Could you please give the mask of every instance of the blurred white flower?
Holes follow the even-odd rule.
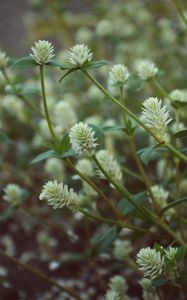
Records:
[[[62,130],[65,131],[67,130],[76,123],[77,119],[77,118],[76,114],[74,110],[70,104],[64,101],[60,101],[55,105],[54,110],[54,119],[56,124],[62,127]]]
[[[120,298],[119,294],[115,291],[113,291],[109,290],[109,292],[108,290],[105,296],[105,300],[120,300]]]
[[[7,65],[8,59],[8,57],[7,57],[5,52],[0,51],[0,69],[4,69]]]
[[[23,199],[23,192],[25,191],[16,184],[11,183],[9,184],[4,188],[4,192],[3,199],[8,202],[13,206],[17,206],[17,205],[21,204],[21,203]]]
[[[63,180],[64,176],[64,170],[61,160],[57,158],[53,157],[52,158],[48,158],[46,161],[45,165],[44,166],[45,171],[51,178],[52,179]]]
[[[130,75],[130,74],[127,67],[121,64],[115,64],[111,69],[109,73],[109,85],[114,86],[118,85],[119,84],[120,86],[124,86],[124,85],[128,79]]]
[[[137,71],[138,76],[143,80],[147,80],[157,75],[158,71],[158,69],[153,62],[152,62],[148,60],[138,60],[135,62],[135,66]]]

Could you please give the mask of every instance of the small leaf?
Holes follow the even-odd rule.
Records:
[[[80,68],[77,67],[75,68],[70,69],[59,79],[59,83],[60,82],[71,73],[76,71]]]
[[[93,247],[93,252],[97,254],[105,252],[107,252],[107,250],[111,249],[111,246],[117,237],[119,231],[116,226],[113,226],[109,228],[102,234],[100,234],[94,237],[91,242]]]
[[[59,62],[55,60],[51,60],[51,61],[46,64],[46,65],[54,67],[59,67],[63,70],[70,69],[68,67]]]
[[[85,255],[83,254],[69,253],[67,254],[63,254],[62,259],[62,261],[60,262],[65,263],[72,263],[79,262],[85,260]]]
[[[72,149],[69,150],[65,152],[61,155],[58,157],[60,158],[75,157],[79,155]]]
[[[123,131],[124,129],[124,127],[122,126],[104,126],[101,128],[101,132],[102,130],[105,134],[105,131],[107,133],[108,132]]]
[[[28,56],[29,57],[24,57],[17,59],[13,65],[12,64],[12,68],[17,69],[29,69],[34,67],[38,65],[37,64],[33,59],[34,58],[32,58]]]
[[[126,216],[133,213],[135,211],[135,207],[130,203],[129,203],[127,199],[123,199],[119,201],[117,205],[118,209],[119,209],[123,216]],[[147,192],[145,191],[142,192],[137,194],[132,197],[136,205],[140,206],[147,201]]]
[[[60,153],[63,153],[69,151],[71,147],[70,144],[69,133],[66,133],[63,137],[61,141],[58,146],[58,149]]]
[[[178,264],[185,256],[186,252],[186,248],[182,246],[180,247],[179,248],[176,254],[175,258]]]
[[[162,276],[158,278],[152,280],[152,285],[154,286],[158,286],[156,287],[162,286],[168,283],[168,279]]]
[[[159,252],[163,255],[165,254],[164,248],[158,243],[155,243],[153,247],[155,250]]]
[[[126,85],[126,89],[129,91],[140,91],[144,86],[145,85],[145,81],[144,81],[140,79],[129,78],[129,79]]]
[[[0,143],[5,143],[10,142],[10,139],[7,135],[7,134],[1,131],[0,132]]]
[[[16,210],[16,208],[14,207],[8,207],[6,210],[1,213],[0,214],[0,222],[4,221],[11,217],[12,217]]]
[[[138,151],[139,155],[140,153],[140,158],[143,163],[147,166],[150,160],[152,160],[156,159],[160,157],[161,152],[166,151],[163,149],[158,147],[162,146],[162,144],[160,144],[153,147],[150,147],[144,148]]]
[[[88,64],[89,65],[85,67],[88,69],[90,69],[99,68],[110,64],[111,63],[105,60],[101,60],[99,61],[95,61]]]
[[[54,151],[54,150],[51,150],[44,152],[40,154],[34,159],[31,161],[31,164],[34,164],[46,159],[49,158],[53,157],[60,158],[60,154]]]
[[[176,133],[172,136],[172,138],[177,139],[178,138],[182,138],[187,136],[187,129],[180,131]]]

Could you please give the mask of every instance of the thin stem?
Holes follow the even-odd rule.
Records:
[[[147,176],[143,166],[137,153],[136,147],[133,135],[132,135],[128,137],[128,139],[130,146],[132,152],[139,169],[140,172],[144,180],[144,182],[147,188],[152,201],[153,205],[158,216],[160,215],[160,210],[158,206],[154,195],[152,191],[151,186],[152,185],[149,180]]]
[[[179,0],[174,0],[176,7],[181,18],[187,27],[187,20],[182,8]]]
[[[67,164],[70,168],[72,170],[77,174],[86,182],[102,197],[105,202],[110,208],[119,220],[123,221],[124,223],[125,219],[121,213],[118,210],[109,200],[105,195],[87,176],[79,171],[71,162],[70,159],[66,159],[66,162]]]
[[[173,101],[173,100],[166,90],[165,89],[160,83],[155,76],[154,78],[153,76],[152,81],[153,83],[158,90],[162,95],[162,96],[167,98],[171,101]]]
[[[51,135],[53,139],[54,144],[57,145],[58,145],[58,140],[53,129],[49,114],[47,103],[46,96],[45,88],[44,77],[44,65],[41,65],[39,66],[40,70],[40,77],[42,93],[42,97],[44,109],[46,118]]]
[[[44,280],[53,286],[57,287],[57,288],[63,292],[64,292],[69,295],[75,299],[80,300],[82,300],[75,292],[70,289],[65,287],[58,283],[54,280],[45,275],[44,273],[32,267],[21,262],[16,258],[11,256],[0,250],[0,255],[4,257],[15,264],[27,271],[34,274],[41,279]]]
[[[33,111],[39,116],[43,118],[44,118],[43,114],[31,103],[28,100],[25,96],[21,95],[15,86],[10,79],[5,69],[2,69],[1,71],[7,83],[8,84],[10,85],[15,95],[23,102]]]
[[[144,181],[143,177],[140,175],[132,171],[125,167],[123,167],[122,170],[125,174],[130,175],[130,176],[135,178],[136,179],[140,181]]]
[[[145,125],[143,121],[142,121],[133,113],[124,106],[115,98],[95,79],[92,75],[85,70],[81,69],[84,74],[100,89],[105,96],[106,96],[121,109],[133,119],[142,127],[152,136],[153,136],[158,143],[163,142],[159,140],[152,131],[152,130]],[[163,146],[165,147],[173,154],[177,157],[179,158],[186,163],[187,163],[187,156],[184,155],[172,146],[171,144],[167,143],[166,145],[166,142]]]
[[[162,209],[163,214],[166,210],[167,210],[184,202],[186,202],[187,198],[187,197],[185,197],[180,199],[179,199],[172,202],[168,204],[163,208]]]

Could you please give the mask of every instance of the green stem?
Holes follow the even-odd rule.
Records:
[[[147,188],[152,201],[153,205],[158,216],[160,215],[160,211],[159,206],[158,206],[154,195],[152,191],[151,186],[152,185],[149,180],[147,176],[143,166],[137,153],[136,147],[133,134],[130,136],[128,138],[131,149],[132,152],[138,167],[141,174],[144,180],[144,182]]]
[[[187,27],[187,20],[182,8],[179,0],[174,0],[176,7],[181,18]]]
[[[187,198],[187,197],[185,197],[180,199],[179,199],[172,202],[167,205],[163,208],[162,209],[162,213],[163,213],[167,210],[184,202],[186,202]]]
[[[24,103],[33,111],[39,116],[43,118],[44,118],[43,114],[31,103],[28,100],[25,96],[21,95],[20,94],[16,87],[15,86],[10,79],[5,69],[2,69],[1,71],[5,79],[7,84],[10,85],[15,95]]]
[[[125,219],[124,217],[119,211],[109,200],[105,195],[94,183],[94,182],[84,174],[79,171],[71,162],[70,159],[66,159],[66,162],[67,164],[70,168],[73,171],[77,174],[95,190],[103,199],[108,206],[113,212],[119,220],[124,221]]]
[[[57,287],[57,288],[63,292],[64,292],[69,295],[75,299],[80,300],[82,300],[75,292],[70,289],[65,287],[58,283],[54,280],[45,275],[44,273],[36,269],[32,268],[32,267],[21,262],[16,258],[11,256],[0,250],[0,256],[2,256],[20,267],[29,272],[34,274],[39,278],[47,282],[53,286]]]
[[[136,179],[140,181],[144,181],[143,177],[140,175],[132,171],[125,167],[122,167],[122,170],[125,174],[130,175],[130,176],[135,178]]]
[[[44,65],[41,65],[39,66],[40,70],[40,78],[41,82],[42,96],[43,104],[46,118],[51,135],[53,139],[54,144],[57,146],[58,144],[58,140],[53,129],[49,114],[47,103],[46,96],[45,88],[44,77]]]
[[[167,98],[171,101],[173,101],[173,100],[166,90],[164,88],[159,82],[155,76],[154,78],[153,76],[152,81],[154,85],[162,95],[162,96]]]
[[[107,97],[115,104],[133,119],[142,127],[152,136],[153,136],[155,140],[159,143],[163,142],[159,140],[158,139],[152,131],[152,130],[145,125],[143,121],[142,121],[133,113],[124,106],[115,98],[95,79],[92,75],[85,70],[81,69],[84,74],[101,90],[103,94]],[[171,144],[168,143],[163,145],[165,147],[173,154],[177,157],[179,158],[186,163],[187,163],[187,157],[180,152],[171,145]]]

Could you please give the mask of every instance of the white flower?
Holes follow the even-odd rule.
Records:
[[[76,167],[81,173],[90,177],[93,177],[94,175],[94,171],[93,166],[90,160],[85,158],[83,159],[81,159],[77,162]]]
[[[27,119],[27,115],[24,109],[24,105],[21,101],[20,99],[13,95],[5,95],[1,100],[2,105],[3,109],[7,111],[10,114],[16,118],[20,121],[22,122],[26,122],[28,118]]]
[[[95,143],[96,139],[94,136],[95,136],[95,133],[88,125],[81,122],[79,123],[74,125],[71,129],[69,134],[70,140],[70,142],[74,151],[79,154],[84,154],[88,156],[92,156],[94,154],[97,144]]]
[[[175,260],[177,253],[179,248],[177,247],[171,247],[170,245],[169,249],[165,250],[165,254],[168,260],[173,261]]]
[[[152,62],[148,60],[139,60],[135,62],[136,67],[138,76],[143,80],[146,80],[151,78],[157,75],[158,71],[158,69],[153,62]]]
[[[120,298],[119,294],[115,291],[112,291],[111,290],[107,291],[107,294],[105,296],[105,300],[120,300]]]
[[[52,44],[48,41],[42,40],[37,41],[39,42],[35,42],[35,46],[31,47],[32,53],[29,55],[34,59],[37,64],[42,65],[48,63],[54,56],[54,48]]]
[[[77,119],[77,117],[74,110],[70,104],[64,101],[60,101],[55,105],[54,112],[54,116],[55,122],[56,124],[61,126],[64,131],[70,128],[76,123]]]
[[[11,203],[12,206],[16,206],[20,204],[21,204],[21,203],[23,199],[23,189],[21,188],[16,184],[11,183],[9,184],[4,188],[4,192],[3,199],[8,202]]]
[[[5,52],[1,52],[0,50],[0,69],[4,69],[7,65],[8,59],[8,57],[7,57]]]
[[[172,100],[182,102],[186,102],[187,100],[187,96],[185,92],[178,89],[176,89],[172,91],[169,95],[172,99]]]
[[[39,197],[40,200],[47,200],[48,204],[53,207],[53,209],[61,208],[65,206],[68,208],[73,209],[78,207],[79,205],[79,200],[78,196],[74,191],[72,188],[68,189],[68,186],[63,184],[64,183],[59,183],[55,180],[53,181],[48,181],[43,187],[43,189]]]
[[[167,126],[169,122],[170,124],[171,119],[169,116],[169,112],[167,111],[167,107],[164,105],[162,108],[162,101],[155,97],[150,97],[143,102],[143,121],[145,122],[146,126],[150,128],[152,132],[158,140],[160,142],[168,142],[169,138],[167,134]]]
[[[81,44],[77,44],[71,48],[69,52],[69,56],[68,61],[72,64],[76,66],[83,66],[86,62],[90,62],[92,59],[93,55],[90,50],[87,46],[88,45]]]
[[[96,153],[96,156],[99,162],[103,168],[108,174],[110,176],[115,180],[117,181],[121,181],[122,177],[122,174],[120,166],[117,161],[109,151],[105,150],[101,150]],[[97,169],[97,171],[98,175],[102,178],[105,178],[103,174],[100,170]]]
[[[119,260],[123,260],[129,256],[129,255],[132,251],[132,245],[130,241],[126,239],[127,240],[123,240],[117,239],[114,244],[113,254],[115,258]]]
[[[62,180],[64,176],[64,169],[60,159],[54,157],[47,159],[47,160],[44,166],[45,171],[51,178],[52,179]]]
[[[125,84],[128,79],[130,75],[129,71],[128,71],[127,67],[121,64],[117,64],[112,67],[110,72],[109,73],[109,85],[114,86],[118,84],[120,84],[122,87]]]
[[[123,298],[128,288],[127,283],[124,277],[117,275],[116,275],[110,278],[110,280],[109,287],[111,291],[115,291],[119,294],[120,298],[120,299],[124,299]]]
[[[138,252],[137,256],[137,260],[136,260],[139,266],[139,269],[143,272],[145,277],[152,279],[159,277],[162,273],[164,268],[164,256],[162,256],[160,252],[159,252],[154,249],[149,248],[151,247],[146,247],[148,248],[143,248]]]
[[[168,197],[169,193],[170,192],[166,191],[163,187],[162,189],[162,186],[156,185],[154,186],[151,187],[152,194],[153,192],[154,197],[161,208],[162,208],[167,205],[167,201],[166,201]]]

